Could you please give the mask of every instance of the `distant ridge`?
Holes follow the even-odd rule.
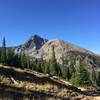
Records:
[[[60,56],[56,58],[58,58],[62,56],[67,54],[67,52],[72,51],[77,51],[89,54],[94,55],[94,53],[88,50],[84,49],[80,47],[67,42],[65,42],[62,40],[56,39],[50,40],[42,38],[41,37],[37,35],[34,35],[30,37],[25,43],[20,45],[15,48],[15,52],[18,53],[24,53],[30,56],[30,57],[37,58],[41,58],[41,56],[45,58],[43,59],[49,59],[51,54],[50,51],[53,45],[55,48],[56,56]]]

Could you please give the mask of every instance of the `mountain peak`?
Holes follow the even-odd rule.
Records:
[[[52,54],[52,46],[56,47],[55,48],[55,55],[57,59],[58,63],[60,61],[62,56],[63,56],[67,57],[68,53],[69,52],[71,51],[84,53],[87,54],[93,55],[93,53],[85,49],[75,45],[68,42],[66,42],[62,40],[57,39],[49,40],[49,41],[46,39],[42,38],[39,36],[35,34],[36,35],[31,36],[27,41],[27,42],[16,49],[16,52],[19,53],[23,52],[28,54],[30,57],[35,58],[39,58],[43,57],[45,59],[50,59]]]
[[[17,47],[16,50],[17,53],[25,53],[26,51],[30,53],[35,52],[36,52],[49,40],[45,39],[44,39],[39,36],[35,34],[36,35],[31,36],[25,43]]]
[[[38,38],[40,39],[41,37],[40,36],[35,34],[36,35],[31,36],[30,39],[33,39],[31,40]]]

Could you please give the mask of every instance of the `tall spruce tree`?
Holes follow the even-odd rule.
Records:
[[[16,62],[14,60],[14,55],[15,55],[13,51],[12,50],[8,50],[7,53],[7,65],[11,66],[11,68],[14,64],[12,63]]]
[[[54,46],[52,46],[52,57],[50,61],[49,60],[50,64],[49,67],[50,75],[55,76],[59,75],[58,74],[58,69],[59,71],[57,64],[56,58],[55,55]]]
[[[91,78],[92,83],[96,88],[97,86],[97,81],[95,69],[92,67],[92,71],[91,75],[92,73]]]
[[[45,66],[46,62],[47,61],[43,60],[43,58],[41,58],[41,70],[44,74],[45,72]]]
[[[28,67],[27,64],[27,57],[26,57],[25,53],[21,54],[20,53],[20,57],[22,68],[24,68]]]
[[[45,73],[49,74],[50,72],[49,68],[50,64],[49,60],[48,62],[45,62]]]
[[[2,46],[2,50],[1,59],[2,63],[6,64],[7,57],[6,52],[6,41],[4,36],[3,38]]]
[[[69,67],[67,61],[64,57],[62,57],[62,61],[61,72],[62,70],[61,75],[62,73],[62,78],[67,79],[65,80],[70,80],[72,72],[70,75],[70,72]]]
[[[42,72],[41,60],[42,59],[37,59],[36,66],[36,71],[41,72]]]
[[[66,64],[62,66],[62,77],[67,80],[70,80],[71,76],[69,70],[69,68]]]
[[[100,72],[98,72],[97,75],[97,84],[100,88]]]
[[[74,75],[72,76],[71,83],[76,86],[82,85],[86,85],[91,83],[89,76],[89,74],[85,68],[84,69],[84,64],[79,63],[81,64],[77,66],[76,65],[76,70]]]

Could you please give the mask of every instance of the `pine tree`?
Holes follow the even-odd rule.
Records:
[[[62,76],[65,80],[67,77],[67,67],[63,65],[62,66]]]
[[[30,60],[29,56],[26,56],[26,62],[27,60],[26,64],[27,62],[27,68],[30,68],[31,63]]]
[[[75,73],[75,68],[73,64],[73,63],[69,66],[68,64],[69,73],[70,75],[70,79]]]
[[[85,68],[84,69],[84,64],[80,64],[79,66],[76,66],[76,70],[74,75],[72,76],[71,83],[76,86],[83,85],[90,84],[91,82],[89,78],[89,74]]]
[[[30,62],[30,68],[31,70],[35,70],[36,66],[33,62]]]
[[[20,59],[18,54],[15,54],[13,51],[14,55],[13,57],[14,63],[13,61],[13,66],[17,67],[21,67],[21,64]]]
[[[31,69],[36,71],[37,63],[37,58],[35,61],[31,61],[30,65],[31,67],[30,66]]]
[[[7,53],[7,64],[12,67],[14,62],[14,52],[12,50],[8,50]]]
[[[45,63],[45,73],[50,74],[49,65],[50,67],[50,62],[49,61]]]
[[[62,77],[67,80],[70,80],[71,76],[69,70],[69,68],[66,64],[62,66]]]
[[[36,63],[36,71],[41,72],[42,72],[41,64],[41,60],[39,58]]]
[[[2,63],[6,64],[7,57],[6,52],[6,41],[4,36],[2,44],[2,53],[1,57]]]
[[[97,86],[97,80],[95,71],[93,67],[92,68],[92,72],[91,79],[92,83],[96,88]]]
[[[97,77],[97,84],[100,88],[100,72],[98,72]]]
[[[11,66],[12,68],[12,66],[16,67],[20,67],[21,65],[20,59],[18,54],[15,54],[13,50],[9,49],[8,51],[7,49],[7,60],[6,61],[7,65]]]
[[[43,58],[41,58],[41,70],[44,74],[45,72],[45,66],[46,62],[47,61],[43,60]]]
[[[49,69],[50,73],[49,71],[50,75],[55,76],[57,75],[56,69],[56,65],[53,61],[53,60],[48,61],[50,62]]]
[[[49,67],[50,75],[55,76],[59,75],[58,74],[58,68],[55,56],[54,45],[52,48],[52,57],[50,61],[49,61],[50,63]]]
[[[64,57],[62,57],[62,63],[61,70],[62,72],[61,73],[63,78],[67,80],[70,80],[71,76],[68,64],[67,65],[67,61],[68,60],[64,59]]]
[[[23,53],[24,54],[20,54],[20,56],[21,64],[22,68],[26,68],[27,66],[27,58],[25,54]]]

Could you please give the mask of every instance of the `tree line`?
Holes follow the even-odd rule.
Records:
[[[62,65],[57,63],[56,59],[55,54],[54,46],[52,46],[52,58],[48,61],[43,60],[43,58],[39,59],[36,59],[33,63],[33,61],[29,59],[31,58],[27,56],[23,53],[24,54],[17,54],[14,52],[15,51],[6,47],[6,41],[4,36],[2,44],[2,48],[0,50],[0,63],[11,66],[15,67],[19,67],[23,69],[25,68],[29,68],[29,69],[44,73],[49,74],[51,76],[56,76],[60,77],[69,81],[74,85],[76,86],[83,85],[93,85],[99,83],[100,83],[100,74],[99,72],[98,77],[97,79],[95,75],[95,71],[94,70],[93,75],[91,80],[89,72],[85,69],[84,65],[85,66],[81,61],[80,64],[76,66],[73,65],[75,64],[70,65],[70,66],[65,62],[68,62],[63,60],[63,61]],[[100,85],[100,84],[97,84],[99,85]]]

